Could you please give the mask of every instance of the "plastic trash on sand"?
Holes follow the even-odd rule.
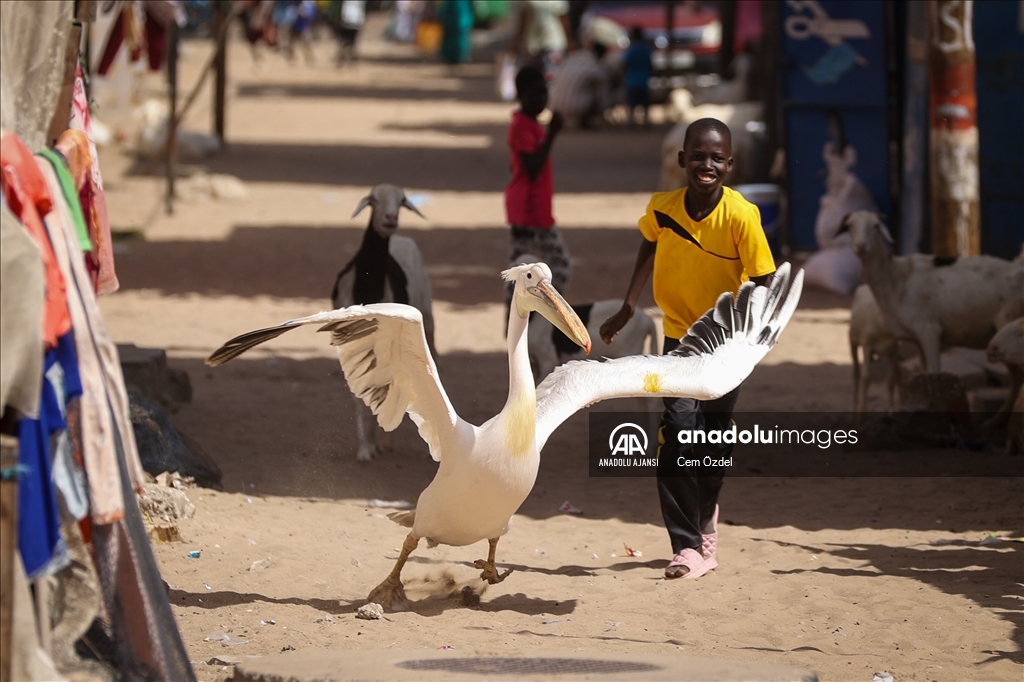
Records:
[[[570,503],[567,499],[559,508],[559,512],[569,514],[574,514],[578,515],[583,513],[582,509],[577,508]]]
[[[881,671],[873,674],[872,682],[894,682],[894,678],[892,674],[886,671]]]
[[[625,551],[627,556],[634,557],[642,557],[643,555],[641,551],[629,546],[626,544],[624,544]]]
[[[221,630],[217,630],[210,634],[206,639],[208,641],[219,641],[222,645],[227,647],[240,645],[248,643],[249,639],[238,637],[233,637]]]

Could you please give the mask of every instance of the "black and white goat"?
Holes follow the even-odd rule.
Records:
[[[414,204],[410,202],[402,188],[389,184],[378,184],[356,206],[353,218],[367,207],[371,206],[371,216],[359,250],[337,275],[331,295],[334,308],[385,302],[405,303],[416,308],[422,313],[424,331],[431,353],[435,355],[431,284],[419,249],[412,239],[397,234],[399,210],[404,207],[425,218]],[[357,460],[366,461],[391,450],[390,433],[384,432],[362,400],[353,395],[356,407],[356,420],[359,443]]]

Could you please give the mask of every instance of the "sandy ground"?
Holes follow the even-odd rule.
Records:
[[[179,625],[200,680],[223,680],[232,668],[206,663],[216,656],[266,656],[290,649],[450,648],[491,653],[545,649],[671,653],[789,664],[817,670],[823,680],[871,680],[874,671],[889,670],[897,680],[1020,680],[1022,672],[1022,544],[977,544],[987,534],[1018,535],[1024,526],[1020,479],[732,479],[723,489],[719,568],[699,581],[667,582],[660,576],[670,554],[652,479],[590,479],[586,462],[587,415],[579,414],[560,428],[546,447],[536,487],[499,546],[498,564],[517,569],[504,583],[485,588],[471,564],[487,547],[419,549],[406,569],[412,609],[378,621],[356,620],[354,611],[390,568],[405,534],[367,500],[413,500],[436,468],[408,419],[396,432],[394,454],[369,464],[356,463],[351,399],[330,348],[309,329],[283,337],[219,369],[207,368],[201,358],[238,333],[324,309],[334,275],[358,245],[367,216],[348,217],[360,197],[376,182],[397,182],[418,198],[427,220],[406,212],[401,227],[417,239],[433,277],[440,375],[461,416],[478,424],[500,410],[507,386],[499,279],[507,246],[501,195],[508,173],[504,131],[512,106],[495,101],[489,61],[447,69],[407,48],[382,44],[374,16],[358,67],[335,70],[327,41],[317,45],[315,65],[291,64],[270,53],[257,68],[245,44],[231,42],[227,150],[204,164],[182,165],[182,177],[200,171],[235,175],[247,185],[243,200],[181,200],[173,217],[163,214],[161,172],[131,159],[120,145],[102,150],[114,229],[136,235],[116,244],[121,290],[101,303],[115,341],[168,350],[171,366],[189,373],[195,397],[172,416],[177,428],[201,444],[224,470],[224,491],[189,490],[198,512],[180,525],[183,542],[154,546]],[[556,213],[577,266],[568,298],[580,302],[623,295],[639,239],[634,223],[657,181],[663,125],[647,130],[566,131],[555,147]],[[779,345],[745,383],[739,409],[843,411],[849,405],[848,299],[810,291]],[[129,134],[133,124],[126,105],[100,92],[100,118]],[[187,91],[208,54],[207,45],[188,41],[182,61],[182,88]],[[208,131],[211,110],[204,94],[186,120],[186,127]],[[483,594],[478,607],[448,595],[466,585]],[[229,647],[208,638],[218,631],[248,642]],[[147,75],[141,93],[159,93],[159,80]],[[584,514],[559,514],[566,499]],[[625,544],[640,550],[643,556],[626,557]]]

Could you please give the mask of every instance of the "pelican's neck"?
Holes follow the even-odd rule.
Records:
[[[529,358],[527,329],[529,317],[521,318],[513,301],[510,312],[507,338],[509,361],[509,400],[506,406],[510,405],[517,398],[524,397],[535,403],[536,397],[531,366]]]
[[[533,446],[535,433],[536,395],[532,372],[529,358],[527,334],[528,318],[519,317],[514,300],[510,312],[507,338],[509,359],[509,392],[508,399],[502,413],[506,426],[510,430],[509,437],[512,450],[525,452]]]

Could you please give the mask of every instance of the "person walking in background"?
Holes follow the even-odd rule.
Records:
[[[396,0],[394,7],[394,21],[393,36],[395,40],[401,43],[410,43],[414,41],[420,13],[422,10],[423,0]]]
[[[689,125],[677,162],[687,173],[687,185],[679,190],[654,194],[638,224],[643,237],[625,300],[620,310],[601,325],[600,336],[608,345],[632,316],[642,289],[652,272],[654,300],[664,314],[664,354],[676,349],[691,325],[714,306],[723,291],[734,294],[747,278],[763,286],[775,270],[774,260],[761,225],[759,210],[736,191],[721,185],[732,168],[731,132],[723,122],[706,117]],[[679,458],[701,461],[707,455],[713,460],[730,456],[733,444],[682,445],[677,435],[683,430],[729,430],[740,387],[716,400],[702,401],[686,398],[664,398],[665,409],[659,433],[657,484],[662,513],[674,555],[665,571],[665,578],[697,578],[716,567],[718,500],[724,477],[724,467],[679,467]]]
[[[466,63],[470,60],[471,48],[471,33],[474,21],[474,12],[471,0],[442,0],[438,8],[438,19],[443,29],[443,35],[440,52],[441,60],[448,64]]]
[[[311,65],[315,62],[312,50],[313,28],[317,18],[317,6],[315,0],[301,0],[298,4],[297,13],[291,29],[291,37],[288,45],[289,59],[293,59],[296,44],[302,50],[306,63]]]
[[[643,122],[645,126],[649,124],[649,113],[650,97],[649,82],[653,72],[652,57],[652,50],[644,39],[643,30],[640,26],[635,26],[630,32],[630,43],[623,57],[623,75],[629,124],[634,126],[636,108],[641,107],[643,114]]]
[[[567,49],[574,49],[575,43],[569,39],[571,32],[568,14],[569,6],[566,0],[523,0],[514,4],[518,14],[515,24],[515,30],[509,52],[518,57],[525,53],[524,63],[540,69],[547,79],[551,80]]]
[[[596,42],[587,49],[577,50],[571,53],[563,60],[551,85],[549,106],[552,111],[564,115],[567,125],[576,125],[584,129],[593,127],[603,122],[605,112],[611,103],[611,77],[608,69],[602,61],[606,52],[604,45]]]
[[[563,116],[554,111],[546,131],[536,118],[547,108],[548,88],[543,73],[533,66],[524,66],[517,73],[515,83],[520,108],[514,112],[508,131],[507,140],[511,155],[512,178],[505,191],[506,216],[511,228],[509,256],[509,265],[513,264],[523,255],[529,253],[539,258],[548,265],[552,273],[552,284],[564,297],[571,272],[571,261],[555,222],[552,209],[553,199],[553,174],[550,153],[554,142],[563,124]],[[511,282],[506,284],[506,312],[511,304],[513,287]]]
[[[339,50],[337,58],[337,66],[357,61],[356,43],[359,33],[365,21],[365,12],[366,4],[365,0],[332,0],[329,5],[326,16],[334,30],[339,42]]]

